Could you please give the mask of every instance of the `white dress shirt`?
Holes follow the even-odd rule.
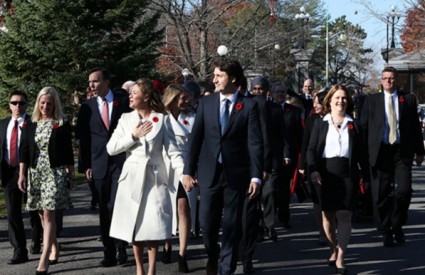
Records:
[[[330,114],[324,115],[323,121],[327,121],[329,124],[328,132],[327,133],[325,147],[322,156],[323,158],[327,158],[342,157],[349,158],[349,139],[348,128],[347,126],[348,122],[353,121],[350,116],[346,115],[345,116],[340,128],[336,128],[333,123]]]

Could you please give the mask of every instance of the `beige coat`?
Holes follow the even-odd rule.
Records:
[[[107,151],[111,156],[125,151],[127,155],[119,181],[109,236],[130,242],[138,241],[167,239],[171,237],[172,215],[172,207],[168,187],[168,176],[162,154],[164,147],[170,159],[172,166],[180,175],[183,167],[183,159],[172,132],[168,130],[164,122],[164,114],[152,112],[149,119],[154,124],[150,133],[136,141],[132,140],[132,132],[141,119],[136,111],[122,115],[114,132],[107,146]]]
[[[171,130],[175,137],[177,146],[182,153],[184,159],[187,149],[187,144],[195,119],[195,113],[191,112],[186,114],[181,113],[176,120],[171,114],[166,117],[165,121],[167,128]],[[172,168],[172,164],[168,157],[165,157],[165,161],[167,166],[167,170],[169,174],[169,190],[172,202],[173,216],[173,220],[172,233],[176,234],[178,224],[177,223],[177,195],[178,187],[180,180],[180,174]],[[186,193],[188,198],[190,209],[191,223],[191,230],[194,231],[196,222],[196,206],[198,198],[199,191],[199,187],[194,187],[191,191]]]

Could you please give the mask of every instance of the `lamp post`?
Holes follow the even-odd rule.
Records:
[[[298,20],[300,20],[301,24],[301,28],[302,32],[301,35],[302,35],[301,39],[301,43],[300,47],[301,49],[305,49],[306,47],[305,34],[304,32],[310,18],[310,15],[307,13],[306,12],[304,7],[302,6],[300,9],[300,13],[298,13],[295,15],[295,19]]]
[[[228,53],[228,50],[226,46],[224,45],[220,45],[217,49],[218,56],[219,54],[222,58],[223,57]]]
[[[184,78],[184,81],[186,84],[187,80],[188,75],[189,77],[190,72],[188,68],[184,68],[181,72]]]
[[[386,22],[387,26],[387,40],[385,58],[386,64],[388,64],[389,60],[389,48],[393,49],[394,47],[395,49],[395,24],[397,24],[400,18],[400,15],[396,10],[395,6],[391,6],[391,11],[392,12],[388,13]],[[392,35],[391,40],[391,44],[389,47],[389,26],[391,20],[391,29]],[[397,22],[396,20],[397,18]]]
[[[325,75],[326,83],[326,87],[328,87],[329,83],[329,41],[339,35],[340,35],[340,39],[341,41],[345,41],[347,38],[346,34],[345,36],[345,31],[341,31],[335,34],[333,34],[330,38],[329,36],[329,32],[328,23],[326,23],[326,39],[325,37],[326,43],[326,77]]]

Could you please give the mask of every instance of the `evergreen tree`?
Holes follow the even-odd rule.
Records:
[[[147,0],[77,0],[73,1],[61,0],[19,0],[13,2],[13,10],[5,17],[5,25],[8,31],[0,33],[0,95],[3,99],[12,89],[20,89],[26,91],[33,100],[40,89],[45,86],[54,86],[61,94],[63,99],[77,89],[84,90],[87,85],[87,71],[91,68],[100,66],[110,68],[113,77],[111,87],[115,87],[129,79],[136,79],[142,76],[153,76],[156,62],[159,55],[157,48],[162,43],[163,31],[157,29],[158,14],[146,13]]]

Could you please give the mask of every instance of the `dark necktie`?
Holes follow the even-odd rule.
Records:
[[[102,98],[103,101],[102,106],[102,115],[101,113],[102,120],[106,128],[109,130],[109,111],[108,104],[106,98]]]
[[[229,119],[229,108],[231,101],[228,99],[224,99],[224,109],[223,113],[221,117],[221,133],[223,134],[225,129],[226,129],[227,124]]]
[[[18,165],[18,122],[19,121],[15,120],[14,126],[12,130],[10,144],[9,158],[9,162],[10,166],[14,167]]]

